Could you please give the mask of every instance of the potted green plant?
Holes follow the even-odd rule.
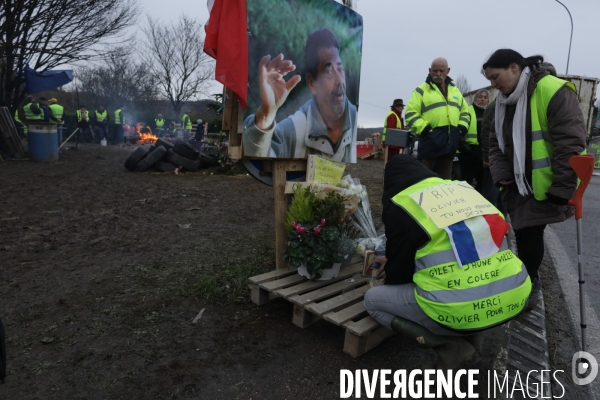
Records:
[[[310,279],[322,280],[335,278],[339,272],[342,262],[353,254],[357,232],[346,212],[347,198],[334,191],[316,193],[310,188],[302,188],[296,191],[288,212],[286,226],[288,237],[284,259],[290,267],[297,268],[300,274]]]

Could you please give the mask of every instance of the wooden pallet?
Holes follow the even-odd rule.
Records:
[[[394,335],[394,332],[384,327],[368,315],[363,304],[364,294],[370,287],[368,278],[362,276],[362,258],[356,256],[349,265],[342,267],[338,276],[334,279],[326,281],[311,281],[299,275],[295,269],[281,269],[249,278],[252,289],[251,296],[253,302],[258,305],[264,305],[273,298],[280,297],[289,301],[294,304],[293,318],[292,322],[299,327],[304,328],[321,319],[345,328],[344,352],[355,358],[360,356],[378,345],[384,340]]]
[[[12,158],[22,159],[26,157],[24,149],[15,126],[13,118],[8,108],[6,107],[0,107],[0,133],[3,137],[3,141]]]

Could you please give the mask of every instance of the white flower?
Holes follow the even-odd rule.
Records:
[[[364,245],[360,244],[358,245],[357,245],[355,250],[357,254],[364,255],[365,251],[366,250]]]
[[[350,182],[346,181],[348,180],[343,179],[339,182],[338,186],[342,188],[349,188],[350,186]]]

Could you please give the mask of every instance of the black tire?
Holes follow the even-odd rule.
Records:
[[[176,144],[173,149],[174,152],[180,155],[193,161],[194,161],[198,160],[199,154],[199,152],[190,145],[186,143],[184,144]]]
[[[219,157],[209,154],[203,152],[200,155],[201,168],[206,168],[217,165],[219,160]]]
[[[176,153],[172,149],[167,152],[166,158],[165,156],[166,161],[170,162],[178,166],[182,166],[185,169],[189,171],[195,171],[199,169],[200,164],[199,160],[194,161],[184,157]]]
[[[166,149],[168,150],[173,148],[173,144],[170,143],[164,140],[159,138],[155,143],[156,146],[162,146]]]
[[[160,160],[154,164],[154,168],[159,171],[164,172],[173,172],[178,166],[172,163],[165,160]]]
[[[162,146],[158,146],[155,150],[151,152],[142,160],[137,164],[136,169],[138,171],[143,172],[151,168],[155,163],[163,158],[168,151]]]
[[[157,146],[155,145],[151,145],[149,148],[149,152],[151,152],[157,148]]]
[[[136,149],[125,162],[124,167],[130,171],[134,171],[138,163],[145,157],[146,157],[149,152],[149,149],[143,147],[139,147],[141,148]]]

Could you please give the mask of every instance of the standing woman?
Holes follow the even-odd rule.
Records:
[[[481,135],[483,114],[489,102],[489,92],[485,89],[481,89],[475,93],[473,104],[468,109],[470,116],[470,124],[461,147],[458,156],[460,163],[461,179],[472,185],[474,180],[476,180],[476,190],[481,193],[483,186],[483,163],[481,147]]]
[[[542,286],[538,273],[544,254],[543,232],[547,224],[562,222],[573,215],[573,209],[566,203],[574,195],[577,184],[577,177],[568,162],[571,157],[580,154],[585,148],[586,128],[574,85],[556,77],[556,70],[539,55],[524,58],[520,53],[510,49],[496,50],[482,68],[484,75],[499,92],[495,105],[495,120],[490,133],[490,144],[489,157],[491,174],[495,185],[501,187],[503,204],[510,217],[516,236],[518,255],[525,265],[532,281],[533,287],[527,306],[529,310],[534,308],[540,296]]]

